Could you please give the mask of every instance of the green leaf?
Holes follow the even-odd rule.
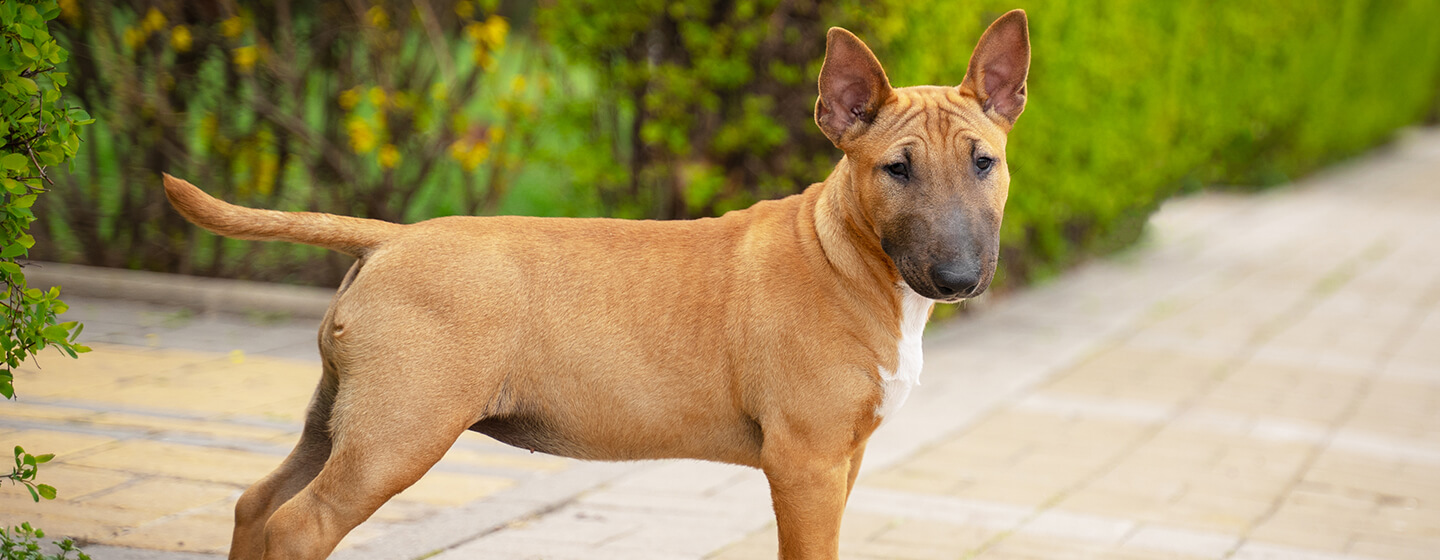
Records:
[[[21,170],[25,169],[30,165],[30,161],[24,154],[16,153],[12,153],[0,158],[0,167],[11,170]]]
[[[44,484],[40,484],[37,488],[39,494],[44,498],[48,500],[54,500],[57,494],[55,487]]]
[[[54,454],[43,454],[35,456],[36,462],[38,464],[42,464],[48,462],[54,458]]]
[[[40,497],[36,489],[32,486],[26,485],[27,491],[28,489],[32,497],[35,502],[39,502],[41,498]]]
[[[12,258],[26,254],[26,248],[18,244],[11,244],[4,247],[0,252],[0,258]]]
[[[0,261],[0,270],[12,274],[21,274],[22,271],[20,266],[14,262],[6,261]]]
[[[41,331],[42,336],[48,341],[52,342],[68,340],[69,330],[62,325],[53,325],[48,327],[47,327]]]
[[[12,205],[19,208],[30,208],[34,203],[37,197],[38,196],[34,194],[18,197],[11,201]]]
[[[32,59],[36,59],[40,57],[39,53],[35,46],[29,41],[19,41],[19,44],[23,53],[28,57]]]

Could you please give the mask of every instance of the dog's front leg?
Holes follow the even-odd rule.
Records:
[[[773,434],[767,430],[762,454],[762,466],[770,485],[779,534],[780,556],[781,560],[828,560],[838,558],[839,531],[851,477],[851,461],[860,457],[853,445],[829,445],[796,437],[792,434]]]

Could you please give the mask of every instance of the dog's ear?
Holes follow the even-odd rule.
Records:
[[[815,120],[822,131],[838,148],[847,133],[860,130],[873,120],[879,109],[892,94],[892,89],[881,65],[867,46],[848,30],[832,26],[827,35],[826,54],[819,77],[819,95],[815,111]]]
[[[978,99],[986,113],[1006,130],[1010,129],[1023,110],[1026,102],[1026,83],[1030,62],[1030,47],[1026,14],[1023,10],[1017,9],[1005,14],[992,23],[980,39],[971,57],[965,78],[959,87]]]

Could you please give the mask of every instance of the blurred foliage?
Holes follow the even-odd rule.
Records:
[[[1048,276],[1084,256],[1119,248],[1137,239],[1146,218],[1166,197],[1216,183],[1252,188],[1274,185],[1387,140],[1396,129],[1422,120],[1436,105],[1440,90],[1440,4],[1431,0],[1246,2],[1110,0],[1036,0],[1023,3],[1030,16],[1033,59],[1027,108],[1011,136],[1008,148],[1013,181],[1002,233],[1003,282],[1020,283]],[[1014,1],[987,0],[963,3],[917,3],[910,6],[903,31],[887,41],[882,59],[895,83],[956,83],[965,70],[965,57],[933,55],[937,52],[967,53],[991,20],[1014,6]]]
[[[28,2],[0,1],[0,117],[0,215],[0,309],[0,318],[6,331],[0,337],[4,358],[0,368],[0,397],[14,398],[13,370],[44,348],[52,345],[72,357],[89,349],[75,341],[82,327],[74,322],[57,323],[57,315],[67,310],[57,287],[46,291],[28,287],[22,267],[16,260],[27,256],[36,243],[29,230],[35,216],[31,207],[53,182],[54,168],[74,155],[79,145],[78,129],[91,122],[85,111],[68,105],[60,90],[67,85],[68,74],[55,70],[69,56],[48,32],[48,25],[60,12],[54,1]],[[6,478],[26,484],[34,495],[37,487],[30,483],[37,461],[16,447],[17,472]]]
[[[822,181],[840,155],[812,124],[816,80],[828,26],[852,28],[875,49],[895,85],[959,83],[977,37],[994,17],[1017,5],[993,0],[965,3],[838,0],[550,0],[540,3],[456,3],[274,0],[246,8],[171,0],[65,1],[61,33],[80,53],[69,67],[85,107],[100,116],[103,127],[82,149],[65,199],[44,206],[55,242],[45,258],[199,274],[334,284],[346,259],[308,247],[240,242],[198,235],[163,204],[157,173],[169,170],[230,201],[267,208],[318,210],[407,221],[458,213],[671,218],[715,215]],[[1003,233],[1001,287],[1044,278],[1077,260],[1133,242],[1149,214],[1167,197],[1213,183],[1266,187],[1374,145],[1435,109],[1440,80],[1440,37],[1428,25],[1440,19],[1440,3],[1418,0],[1253,3],[1038,0],[1019,3],[1030,12],[1034,58],[1028,107],[1010,140],[1013,182]]]
[[[816,93],[815,78],[823,61],[825,30],[836,24],[866,35],[871,23],[861,0],[821,1],[742,0],[730,2],[703,0],[557,0],[541,12],[538,26],[544,40],[597,71],[602,95],[580,109],[594,128],[593,137],[610,146],[603,154],[613,166],[612,171],[593,174],[606,214],[667,219],[713,215],[748,206],[758,200],[796,192],[827,177],[839,154],[812,123]]]
[[[449,189],[462,195],[448,213],[493,213],[505,191],[527,138],[510,132],[513,122],[528,115],[529,105],[511,102],[480,113],[467,105],[499,63],[496,55],[510,36],[509,22],[493,12],[493,2],[362,2],[283,0],[251,8],[222,3],[157,0],[106,1],[65,0],[59,32],[73,48],[74,93],[103,122],[82,151],[79,169],[64,179],[68,187],[47,208],[64,226],[49,229],[57,247],[49,256],[92,264],[215,275],[337,284],[348,264],[343,257],[309,247],[269,247],[200,235],[169,208],[158,185],[161,171],[183,176],[230,202],[266,208],[327,211],[397,221],[423,218],[427,189]]]

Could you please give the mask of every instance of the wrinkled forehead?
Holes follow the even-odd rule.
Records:
[[[880,131],[885,144],[916,144],[926,152],[935,154],[956,153],[968,153],[976,143],[984,144],[994,151],[1003,153],[1006,135],[983,111],[979,102],[954,87],[917,86],[894,89],[895,97],[878,112],[872,130]]]

